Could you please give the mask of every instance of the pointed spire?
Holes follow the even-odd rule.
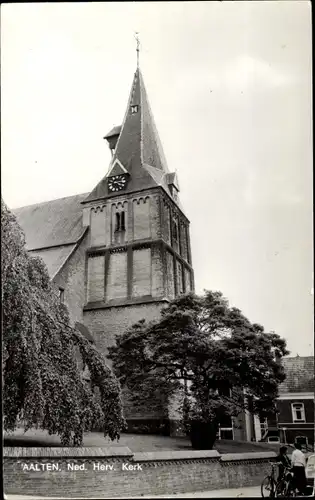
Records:
[[[138,65],[136,68],[125,115],[112,157],[107,174],[91,193],[85,201],[89,201],[114,196],[108,191],[107,184],[107,177],[110,176],[117,159],[129,175],[128,185],[125,190],[118,194],[133,192],[158,186],[159,185],[168,190],[167,175],[169,172],[161,143],[154,120],[151,108],[148,99],[142,75]],[[137,37],[137,62],[139,65],[139,40]],[[106,137],[108,140],[108,133]]]

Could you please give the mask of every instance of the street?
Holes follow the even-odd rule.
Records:
[[[252,487],[232,489],[227,489],[207,491],[195,492],[183,493],[179,493],[175,495],[170,494],[161,496],[140,496],[144,499],[154,498],[219,498],[240,497],[244,498],[249,497],[261,497],[260,486]],[[44,497],[20,495],[6,495],[7,500],[65,500],[65,497]],[[140,497],[138,496],[136,497],[127,497],[131,499],[129,500],[135,499]],[[82,500],[88,500],[88,498],[82,498]],[[106,496],[101,498],[106,499]]]

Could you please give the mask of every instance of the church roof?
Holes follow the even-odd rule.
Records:
[[[64,246],[60,246],[49,248],[42,250],[35,250],[30,252],[32,256],[37,256],[43,259],[47,267],[49,275],[52,279],[56,275],[61,268],[68,259],[76,247],[76,243]]]
[[[12,210],[16,217],[18,222],[25,233],[27,250],[36,250],[54,246],[59,246],[77,242],[83,234],[82,217],[82,207],[80,203],[86,198],[86,194],[77,195],[36,204],[14,209]]]
[[[167,175],[169,171],[150,105],[148,99],[142,75],[138,67],[134,77],[126,111],[120,133],[108,171],[104,178],[98,184],[84,201],[85,202],[112,197],[114,194],[108,191],[107,182],[107,178],[110,174],[117,159],[124,168],[130,175],[127,186],[123,193],[130,193],[157,186],[161,186],[170,194],[168,183]],[[107,136],[114,134],[112,130]]]
[[[80,195],[72,196],[55,200],[18,208],[12,210],[25,234],[27,250],[31,251],[32,255],[37,255],[42,258],[47,266],[50,277],[53,278],[70,256],[86,230],[82,225],[82,207],[81,202],[87,197],[86,193]]]
[[[286,376],[286,380],[279,386],[279,393],[298,392],[314,392],[315,387],[314,378],[314,356],[307,356],[303,357],[298,356],[285,358],[282,361]]]

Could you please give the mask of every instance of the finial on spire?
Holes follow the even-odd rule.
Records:
[[[137,55],[137,68],[139,68],[139,57],[140,41],[138,36],[139,34],[139,32],[135,32],[135,38],[137,42],[137,49],[136,47]]]

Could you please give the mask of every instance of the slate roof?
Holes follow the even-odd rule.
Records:
[[[76,243],[70,245],[54,247],[39,251],[32,251],[30,252],[32,256],[37,256],[43,259],[47,267],[48,271],[50,277],[53,278],[61,268],[70,256],[76,247]]]
[[[82,206],[79,204],[86,198],[87,194],[82,194],[18,208],[12,210],[16,217],[26,236],[26,246],[28,250],[36,250],[53,246],[58,246],[77,242],[83,233],[82,218]]]
[[[34,255],[40,256],[44,261],[48,269],[50,277],[53,278],[57,272],[67,260],[78,242],[87,229],[82,227],[82,207],[81,202],[86,198],[87,194],[77,195],[50,201],[18,208],[12,210],[16,217],[25,234],[26,242],[26,248]]]
[[[296,357],[292,357],[284,358],[282,361],[286,375],[286,379],[279,387],[279,393],[296,392],[310,392],[315,390],[314,375],[314,357],[312,356],[302,357],[298,356]]]
[[[170,194],[167,181],[167,175],[169,171],[161,143],[147,96],[142,75],[138,67],[135,73],[126,111],[120,133],[108,171],[109,172],[116,159],[118,159],[130,175],[127,186],[124,190],[124,193],[130,193],[158,186],[161,186]],[[89,195],[84,202],[112,197],[112,193],[107,190],[107,174],[98,184]],[[137,111],[133,114],[132,109],[137,106]],[[109,133],[113,134],[113,130]]]

